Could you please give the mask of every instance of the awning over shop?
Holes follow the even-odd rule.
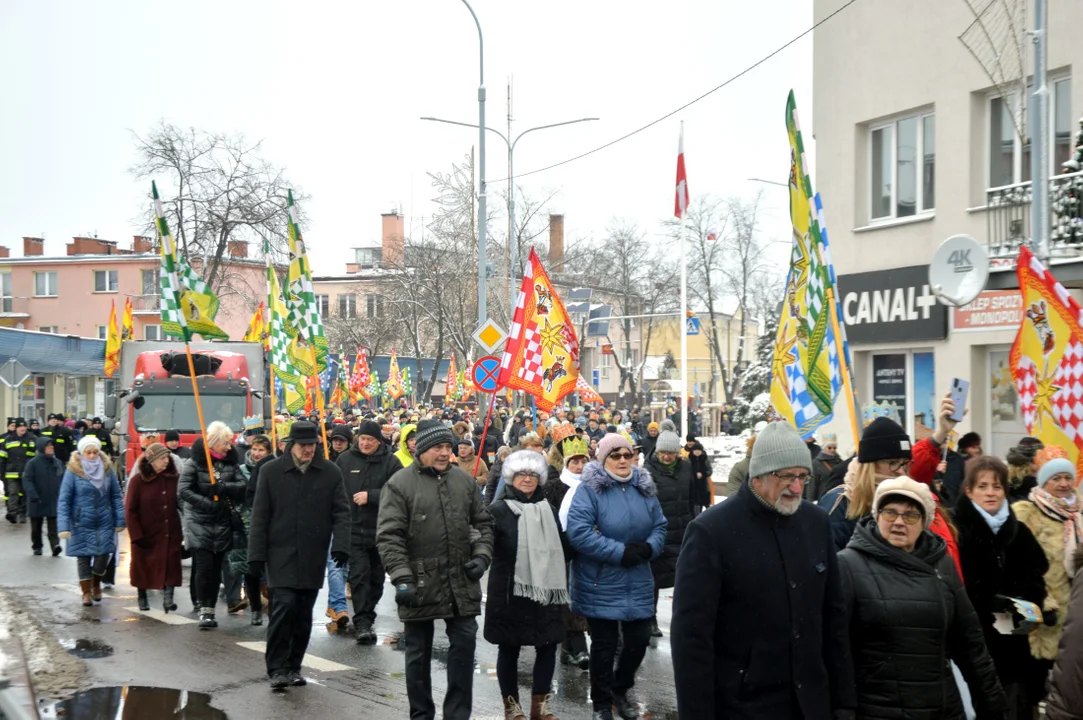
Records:
[[[100,376],[104,374],[105,341],[96,339],[7,328],[0,328],[0,365],[14,358],[32,372],[40,374],[58,374]]]

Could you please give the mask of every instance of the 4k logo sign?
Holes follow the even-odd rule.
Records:
[[[967,273],[973,270],[973,265],[970,259],[970,249],[964,250],[956,250],[951,253],[946,263],[953,265],[955,273]]]

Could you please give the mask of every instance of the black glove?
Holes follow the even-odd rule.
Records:
[[[1055,626],[1058,621],[1058,612],[1054,609],[1043,611],[1043,624],[1050,627]]]
[[[474,556],[464,567],[466,575],[471,581],[479,581],[483,576],[489,565],[488,560],[480,556]]]
[[[264,575],[265,561],[252,561],[248,561],[249,575],[255,577],[260,578]]]
[[[415,607],[417,598],[417,587],[415,583],[411,582],[404,582],[397,585],[396,589],[395,600],[398,605],[406,607]]]
[[[625,549],[620,560],[620,564],[625,567],[631,567],[648,561],[652,554],[652,550],[649,544],[642,542],[625,543]]]
[[[343,551],[332,551],[330,554],[333,562],[336,568],[339,569],[345,568],[349,560],[349,554]]]

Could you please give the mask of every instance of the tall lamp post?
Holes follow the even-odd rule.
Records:
[[[508,209],[509,217],[509,260],[510,264],[509,281],[509,317],[513,317],[516,300],[514,285],[514,270],[518,262],[517,253],[517,240],[514,236],[515,232],[514,166],[513,162],[514,150],[519,140],[529,133],[540,130],[558,127],[567,125],[600,120],[595,117],[588,117],[533,127],[523,131],[510,141],[506,135],[491,127],[484,128],[495,134],[505,142],[508,151],[509,181]],[[422,120],[475,128],[480,126],[473,124],[432,117],[421,117]]]
[[[478,92],[479,114],[479,185],[478,208],[479,212],[478,229],[478,312],[477,328],[480,328],[487,318],[486,298],[487,272],[487,240],[486,183],[485,106],[486,93],[484,81],[484,49],[482,29],[476,14],[467,0],[462,0],[473,18],[477,28],[479,39],[479,85]]]

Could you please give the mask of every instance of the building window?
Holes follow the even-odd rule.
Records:
[[[142,269],[141,274],[142,294],[155,296],[159,294],[160,290],[159,279],[159,267],[152,269]]]
[[[94,292],[102,293],[103,292],[116,292],[118,288],[118,270],[94,270]]]
[[[0,273],[0,312],[9,313],[13,312],[12,274],[9,272]]]
[[[931,211],[935,208],[935,115],[930,113],[908,116],[870,130],[870,220],[903,218]]]
[[[55,325],[50,325],[46,326],[39,326],[37,331],[41,332],[55,334],[59,334],[59,327]]]
[[[377,267],[381,264],[382,258],[382,248],[378,247],[370,248],[355,248],[355,261],[363,268],[368,268]]]
[[[34,293],[36,297],[53,297],[57,296],[57,272],[54,271],[50,272],[34,272]]]
[[[338,297],[338,317],[352,319],[356,318],[356,296],[352,294],[340,294]]]
[[[989,187],[993,188],[1031,181],[1031,140],[1029,133],[1024,143],[1017,131],[1012,117],[1019,114],[1020,95],[1016,92],[1007,95],[990,97],[988,107],[989,129]],[[1051,128],[1050,147],[1051,175],[1058,175],[1065,172],[1061,165],[1072,157],[1072,140],[1071,89],[1069,76],[1050,81],[1050,120]],[[1027,88],[1027,109],[1031,107],[1030,94],[1032,87]]]
[[[96,337],[101,340],[105,340],[108,339],[108,325],[96,325]]]
[[[383,296],[376,294],[368,294],[366,297],[366,315],[370,320],[384,317],[384,300]]]
[[[320,316],[323,319],[327,319],[329,314],[329,295],[315,295],[315,298]]]
[[[146,325],[144,328],[144,340],[158,341],[162,340],[161,325]]]

